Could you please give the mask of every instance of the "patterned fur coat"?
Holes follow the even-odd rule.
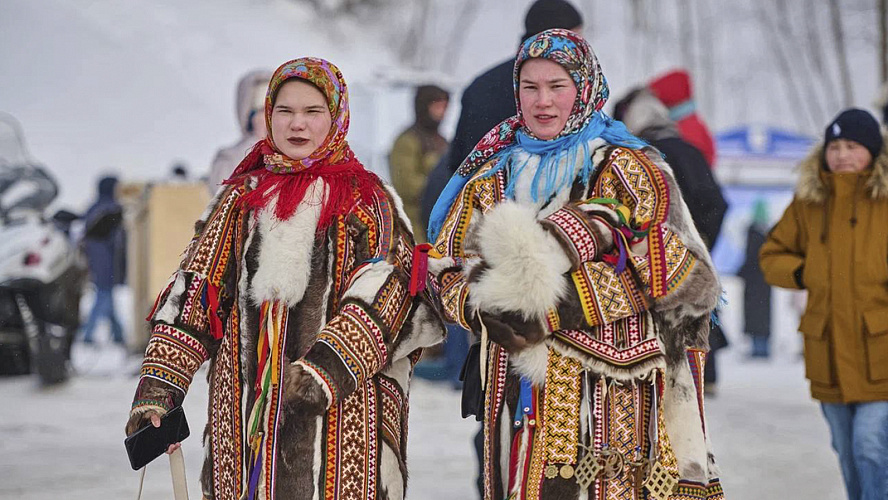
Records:
[[[533,157],[516,180],[515,200],[505,200],[509,166],[489,176],[498,157],[493,158],[471,178],[453,204],[433,250],[431,264],[447,318],[479,333],[478,310],[497,322],[536,321],[543,333],[539,341],[511,353],[491,342],[481,371],[485,374],[485,499],[721,499],[717,468],[709,446],[703,409],[702,377],[710,315],[721,291],[712,262],[682,199],[671,170],[655,149],[633,150],[615,147],[598,138],[588,143],[596,169],[588,184],[579,181],[537,204],[527,195],[538,157]],[[645,238],[631,241],[624,270],[618,273],[612,233],[601,221],[616,221],[612,209],[583,202],[591,198],[616,199],[635,224],[650,223]],[[558,167],[579,173],[581,165],[562,160]],[[516,163],[528,160],[527,153],[519,151],[512,157]]]
[[[443,340],[443,323],[426,290],[413,298],[408,291],[412,260],[413,240],[398,197],[379,183],[373,202],[362,201],[348,216],[341,216],[325,234],[316,235],[323,185],[314,186],[291,218],[280,222],[269,207],[256,213],[242,210],[238,202],[247,187],[231,185],[221,190],[196,226],[196,234],[165,291],[160,295],[151,318],[153,326],[132,411],[133,416],[152,410],[162,412],[181,402],[198,367],[210,360],[208,421],[204,435],[206,457],[201,477],[204,498],[224,500],[243,498],[251,482],[256,484],[256,499],[403,499],[407,480],[406,453],[409,379],[422,348]],[[270,384],[266,395],[258,394],[257,365],[270,362]],[[258,396],[266,399],[265,410],[252,417]]]

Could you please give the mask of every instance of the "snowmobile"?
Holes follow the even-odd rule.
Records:
[[[58,194],[58,186],[45,169],[28,156],[18,123],[9,115],[0,112],[0,375],[18,375],[36,372],[44,386],[67,380],[71,346],[80,324],[79,307],[86,271],[83,257],[70,238],[70,226],[78,217],[69,211],[60,211],[49,218],[45,211]]]

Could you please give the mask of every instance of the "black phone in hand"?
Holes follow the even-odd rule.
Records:
[[[154,427],[150,421],[143,427],[127,437],[124,442],[131,465],[134,471],[140,469],[159,456],[166,452],[169,446],[182,441],[190,435],[189,427],[185,418],[184,411],[181,406],[177,406],[161,417],[161,427]]]

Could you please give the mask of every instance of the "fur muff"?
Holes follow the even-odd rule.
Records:
[[[469,300],[471,305],[479,309],[494,312],[518,311],[528,320],[545,318],[546,311],[554,307],[565,294],[567,285],[564,275],[571,267],[571,262],[556,239],[538,224],[535,209],[512,202],[502,202],[484,215],[477,228],[476,235],[478,247],[487,267],[475,283],[469,283]]]

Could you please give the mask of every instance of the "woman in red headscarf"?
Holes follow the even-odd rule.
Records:
[[[269,138],[259,141],[226,182],[196,227],[196,234],[150,316],[153,329],[127,427],[128,434],[181,404],[195,371],[209,358],[209,416],[204,441],[206,457],[201,478],[204,497],[222,499],[403,498],[406,482],[407,389],[412,368],[422,348],[441,341],[445,330],[420,280],[411,278],[414,246],[409,224],[394,192],[360,164],[345,140],[349,122],[347,89],[339,69],[323,59],[300,58],[282,65],[272,76],[264,107]]]

